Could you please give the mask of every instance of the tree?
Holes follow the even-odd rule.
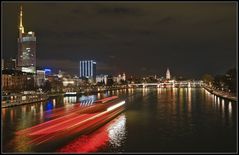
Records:
[[[221,75],[216,75],[214,79],[213,84],[216,88],[220,88],[218,89],[224,88],[225,84],[225,76]]]
[[[212,75],[208,74],[204,74],[202,77],[203,82],[209,85],[212,84],[212,83],[214,79],[214,77]]]
[[[236,68],[231,68],[233,69],[230,69],[226,72],[225,77],[225,85],[228,86],[229,89],[234,93],[236,93],[237,85],[237,73]]]

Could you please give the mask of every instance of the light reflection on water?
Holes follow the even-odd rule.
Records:
[[[125,115],[122,115],[118,117],[115,122],[110,124],[108,128],[107,127],[108,132],[110,145],[111,145],[116,148],[121,146],[122,145],[122,141],[124,141],[126,137],[125,138],[126,131],[125,127],[126,123],[126,119]]]
[[[188,88],[188,92],[187,90],[188,94],[188,112],[191,113],[191,109],[192,99],[192,95],[191,94],[192,88]]]
[[[77,153],[92,152],[96,152],[109,145],[114,148],[120,147],[121,146],[123,141],[126,139],[125,134],[126,133],[125,129],[126,119],[125,114],[121,114],[121,115],[117,117],[112,121],[108,123],[94,132],[87,135],[82,136],[76,139],[65,146],[59,149],[57,152],[64,152],[73,153],[71,152]]]
[[[229,109],[228,107],[229,111],[229,115],[231,118],[232,114],[232,103],[233,102],[229,101]]]
[[[99,99],[108,95],[119,95],[127,98],[126,112],[118,123],[107,127],[105,130],[109,138],[105,144],[104,152],[110,150],[114,151],[127,150],[134,148],[133,144],[140,143],[136,145],[140,146],[143,142],[133,141],[138,138],[131,135],[135,134],[127,131],[136,131],[142,134],[142,137],[146,136],[145,142],[149,145],[150,141],[147,141],[147,135],[155,135],[151,137],[152,140],[155,136],[156,140],[164,139],[165,143],[171,140],[172,142],[170,135],[181,135],[181,133],[188,134],[194,133],[190,138],[194,139],[201,134],[198,130],[207,131],[207,127],[216,130],[210,134],[212,134],[217,137],[215,133],[219,133],[219,137],[225,133],[224,137],[233,133],[231,128],[236,126],[235,118],[236,114],[236,107],[235,103],[218,97],[202,89],[192,88],[158,88],[154,89],[148,88],[141,88],[137,89],[131,88],[127,90],[117,90],[109,92],[99,93],[94,95],[84,96],[56,97],[44,103],[39,103],[3,109],[2,108],[3,140],[3,147],[4,151],[36,151],[30,145],[26,145],[28,140],[26,137],[22,136],[16,137],[14,134],[15,131],[33,126],[39,123],[50,120],[46,116],[46,114],[57,108],[62,107],[70,108],[77,104],[84,103],[84,106],[91,105],[92,100]],[[152,148],[163,148],[164,145],[157,141],[158,145],[152,143]],[[138,115],[129,118],[131,111]],[[144,135],[144,131],[149,130],[154,130]],[[177,146],[173,143],[166,143],[170,146]],[[193,142],[199,146],[202,145],[201,143]],[[128,147],[124,147],[123,143],[127,143]],[[208,145],[213,145],[213,143],[209,143],[203,142]],[[209,134],[208,136],[202,135],[206,138],[212,136]],[[215,146],[218,144],[213,141]],[[144,106],[140,106],[141,102]],[[152,129],[148,128],[152,125]],[[208,128],[208,132],[212,132]],[[220,130],[217,129],[221,126]],[[221,133],[218,131],[224,131]]]

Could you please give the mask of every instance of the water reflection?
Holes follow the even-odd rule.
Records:
[[[2,110],[2,119],[5,120],[6,110],[4,107]]]
[[[53,108],[53,102],[49,101],[48,101],[46,105],[46,111],[51,111]]]
[[[222,99],[221,104],[222,104],[221,108],[222,114],[222,118],[224,118],[224,110],[225,112],[224,105],[224,99]]]
[[[109,150],[118,151],[129,148],[132,150],[135,145],[144,146],[142,141],[138,142],[137,137],[139,134],[144,136],[145,145],[152,144],[152,148],[156,149],[164,146],[164,144],[160,145],[161,139],[165,137],[173,141],[178,137],[174,135],[179,135],[183,138],[182,133],[195,133],[186,138],[191,139],[197,139],[200,133],[206,139],[202,142],[196,140],[193,142],[199,146],[205,143],[209,146],[228,144],[231,144],[227,140],[233,141],[230,136],[235,136],[233,127],[237,126],[235,117],[237,112],[236,103],[213,95],[203,89],[189,88],[161,88],[153,89],[149,88],[141,89],[143,88],[137,89],[132,88],[127,91],[114,91],[116,93],[127,98],[127,109],[126,113],[117,119],[109,123],[109,125],[89,135],[83,136],[86,138],[81,137],[81,142],[76,145],[72,152],[78,151],[83,149],[88,150],[93,150],[98,151],[103,150],[107,152]],[[26,105],[2,109],[3,139],[3,150],[10,152],[27,151],[36,152],[36,150],[26,143],[30,140],[21,135],[17,136],[13,132],[30,127],[48,120],[47,113],[55,110],[55,108],[72,108],[77,104],[84,103],[85,106],[90,105],[92,101],[101,98],[105,95],[113,95],[113,90],[112,92],[100,93],[94,95],[84,96],[57,97],[46,102]],[[132,109],[140,114],[127,120],[127,130],[137,131],[136,136],[132,136],[132,132],[127,132],[131,134],[127,136],[125,126],[127,111],[133,110]],[[219,135],[230,138],[217,143],[217,140],[214,141],[209,138],[216,137]],[[157,146],[151,143],[153,138],[160,139]],[[138,108],[140,103],[144,103],[145,108]],[[168,141],[168,147],[173,147],[173,144]],[[145,130],[150,131],[156,131],[145,134]],[[127,141],[127,147],[125,148],[123,143]],[[156,102],[159,104],[147,104]],[[142,122],[148,122],[143,125]],[[143,130],[136,130],[140,128]],[[206,132],[201,133],[202,130]],[[149,140],[146,139],[150,136]]]
[[[191,109],[192,99],[192,93],[191,95],[192,88],[188,88],[188,92],[187,90],[188,94],[188,97],[187,95],[188,99],[188,104],[187,102],[188,108],[188,112],[191,113]]]
[[[75,96],[66,96],[66,98],[65,96],[63,100],[64,104],[65,104],[68,105],[66,104],[76,103],[76,101],[77,97]]]
[[[12,108],[10,111],[10,118],[12,122],[14,118],[14,112]]]
[[[115,120],[116,121],[109,125],[110,126],[106,129],[108,130],[109,140],[110,144],[114,147],[120,147],[122,145],[122,141],[126,140],[125,139],[125,132],[126,128],[125,130],[126,119],[125,115],[121,115],[120,117]]]
[[[229,112],[229,114],[231,118],[232,112],[232,103],[233,102],[229,101],[229,106],[228,104],[229,108],[228,106]]]
[[[97,93],[97,98],[101,98],[101,95],[100,97],[101,93]]]
[[[148,93],[148,88],[147,87],[143,87],[142,90],[143,95],[142,93],[143,97],[145,97]]]
[[[56,99],[54,99],[52,100],[53,104],[53,108],[57,107],[56,106]]]
[[[40,103],[40,119],[42,123],[43,117],[44,119],[43,115],[44,111],[43,107],[43,103]]]
[[[232,114],[232,102],[228,100],[221,98],[220,97],[213,94],[212,94],[206,90],[205,89],[206,96],[209,96],[207,97],[205,102],[209,105],[210,105],[210,102],[213,106],[212,107],[213,109],[212,110],[216,112],[219,117],[220,117],[222,122],[225,123],[229,124],[227,125],[232,125],[233,121]]]
[[[126,119],[125,114],[122,114],[112,121],[108,123],[94,132],[90,134],[82,136],[73,141],[67,145],[63,147],[58,150],[60,152],[72,152],[77,153],[92,152],[96,152],[98,151],[107,145],[109,145],[113,147],[117,147],[121,146],[123,142],[126,138],[126,133],[125,129]]]
[[[179,88],[179,99],[180,103],[183,103],[183,88]]]
[[[158,87],[157,89],[157,93],[160,94],[162,93],[162,88]]]

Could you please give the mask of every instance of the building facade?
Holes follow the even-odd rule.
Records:
[[[102,75],[97,75],[96,78],[96,83],[102,83],[106,85],[107,85],[107,81],[108,75],[106,75],[100,74]]]
[[[4,59],[1,59],[1,70],[5,69],[4,68]]]
[[[5,59],[3,65],[3,69],[8,70],[15,70],[16,68],[16,59],[9,58],[11,59]]]
[[[18,70],[20,70],[24,72],[35,73],[36,73],[36,40],[35,33],[31,31],[27,33],[24,32],[24,29],[22,19],[23,15],[22,6],[20,12],[19,30],[18,47],[17,62],[17,66]]]
[[[29,73],[22,72],[17,70],[3,70],[2,73],[2,90],[6,92],[20,92],[26,90],[34,90],[35,87],[34,82],[34,78],[35,78],[33,74]]]
[[[37,70],[36,73],[36,83],[37,87],[43,87],[45,84],[45,71],[43,70]]]
[[[80,61],[79,64],[79,77],[82,78],[94,79],[95,81],[96,75],[96,62],[92,60],[87,60],[83,61]]]
[[[167,68],[166,74],[166,78],[167,80],[171,79],[171,77],[169,69]]]

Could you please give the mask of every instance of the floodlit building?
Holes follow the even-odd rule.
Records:
[[[96,75],[96,62],[92,60],[87,60],[83,61],[80,61],[79,64],[79,77],[82,78],[94,79],[95,81]]]
[[[45,84],[45,71],[43,70],[37,70],[36,73],[36,85],[39,87],[43,87]]]
[[[108,75],[106,75],[100,74],[102,75],[97,75],[96,78],[96,83],[105,83],[103,84],[107,85],[107,79]]]
[[[167,68],[166,74],[166,78],[167,80],[171,79],[171,77],[169,69]]]
[[[22,22],[23,13],[22,6],[21,6],[19,22],[19,32],[18,45],[17,62],[17,66],[18,70],[20,70],[24,72],[35,73],[36,73],[36,37],[34,32],[30,31],[27,33],[24,32],[23,21]]]
[[[122,75],[120,74],[116,77],[114,77],[114,81],[118,83],[121,83],[122,81],[126,81],[126,76],[124,72]]]

